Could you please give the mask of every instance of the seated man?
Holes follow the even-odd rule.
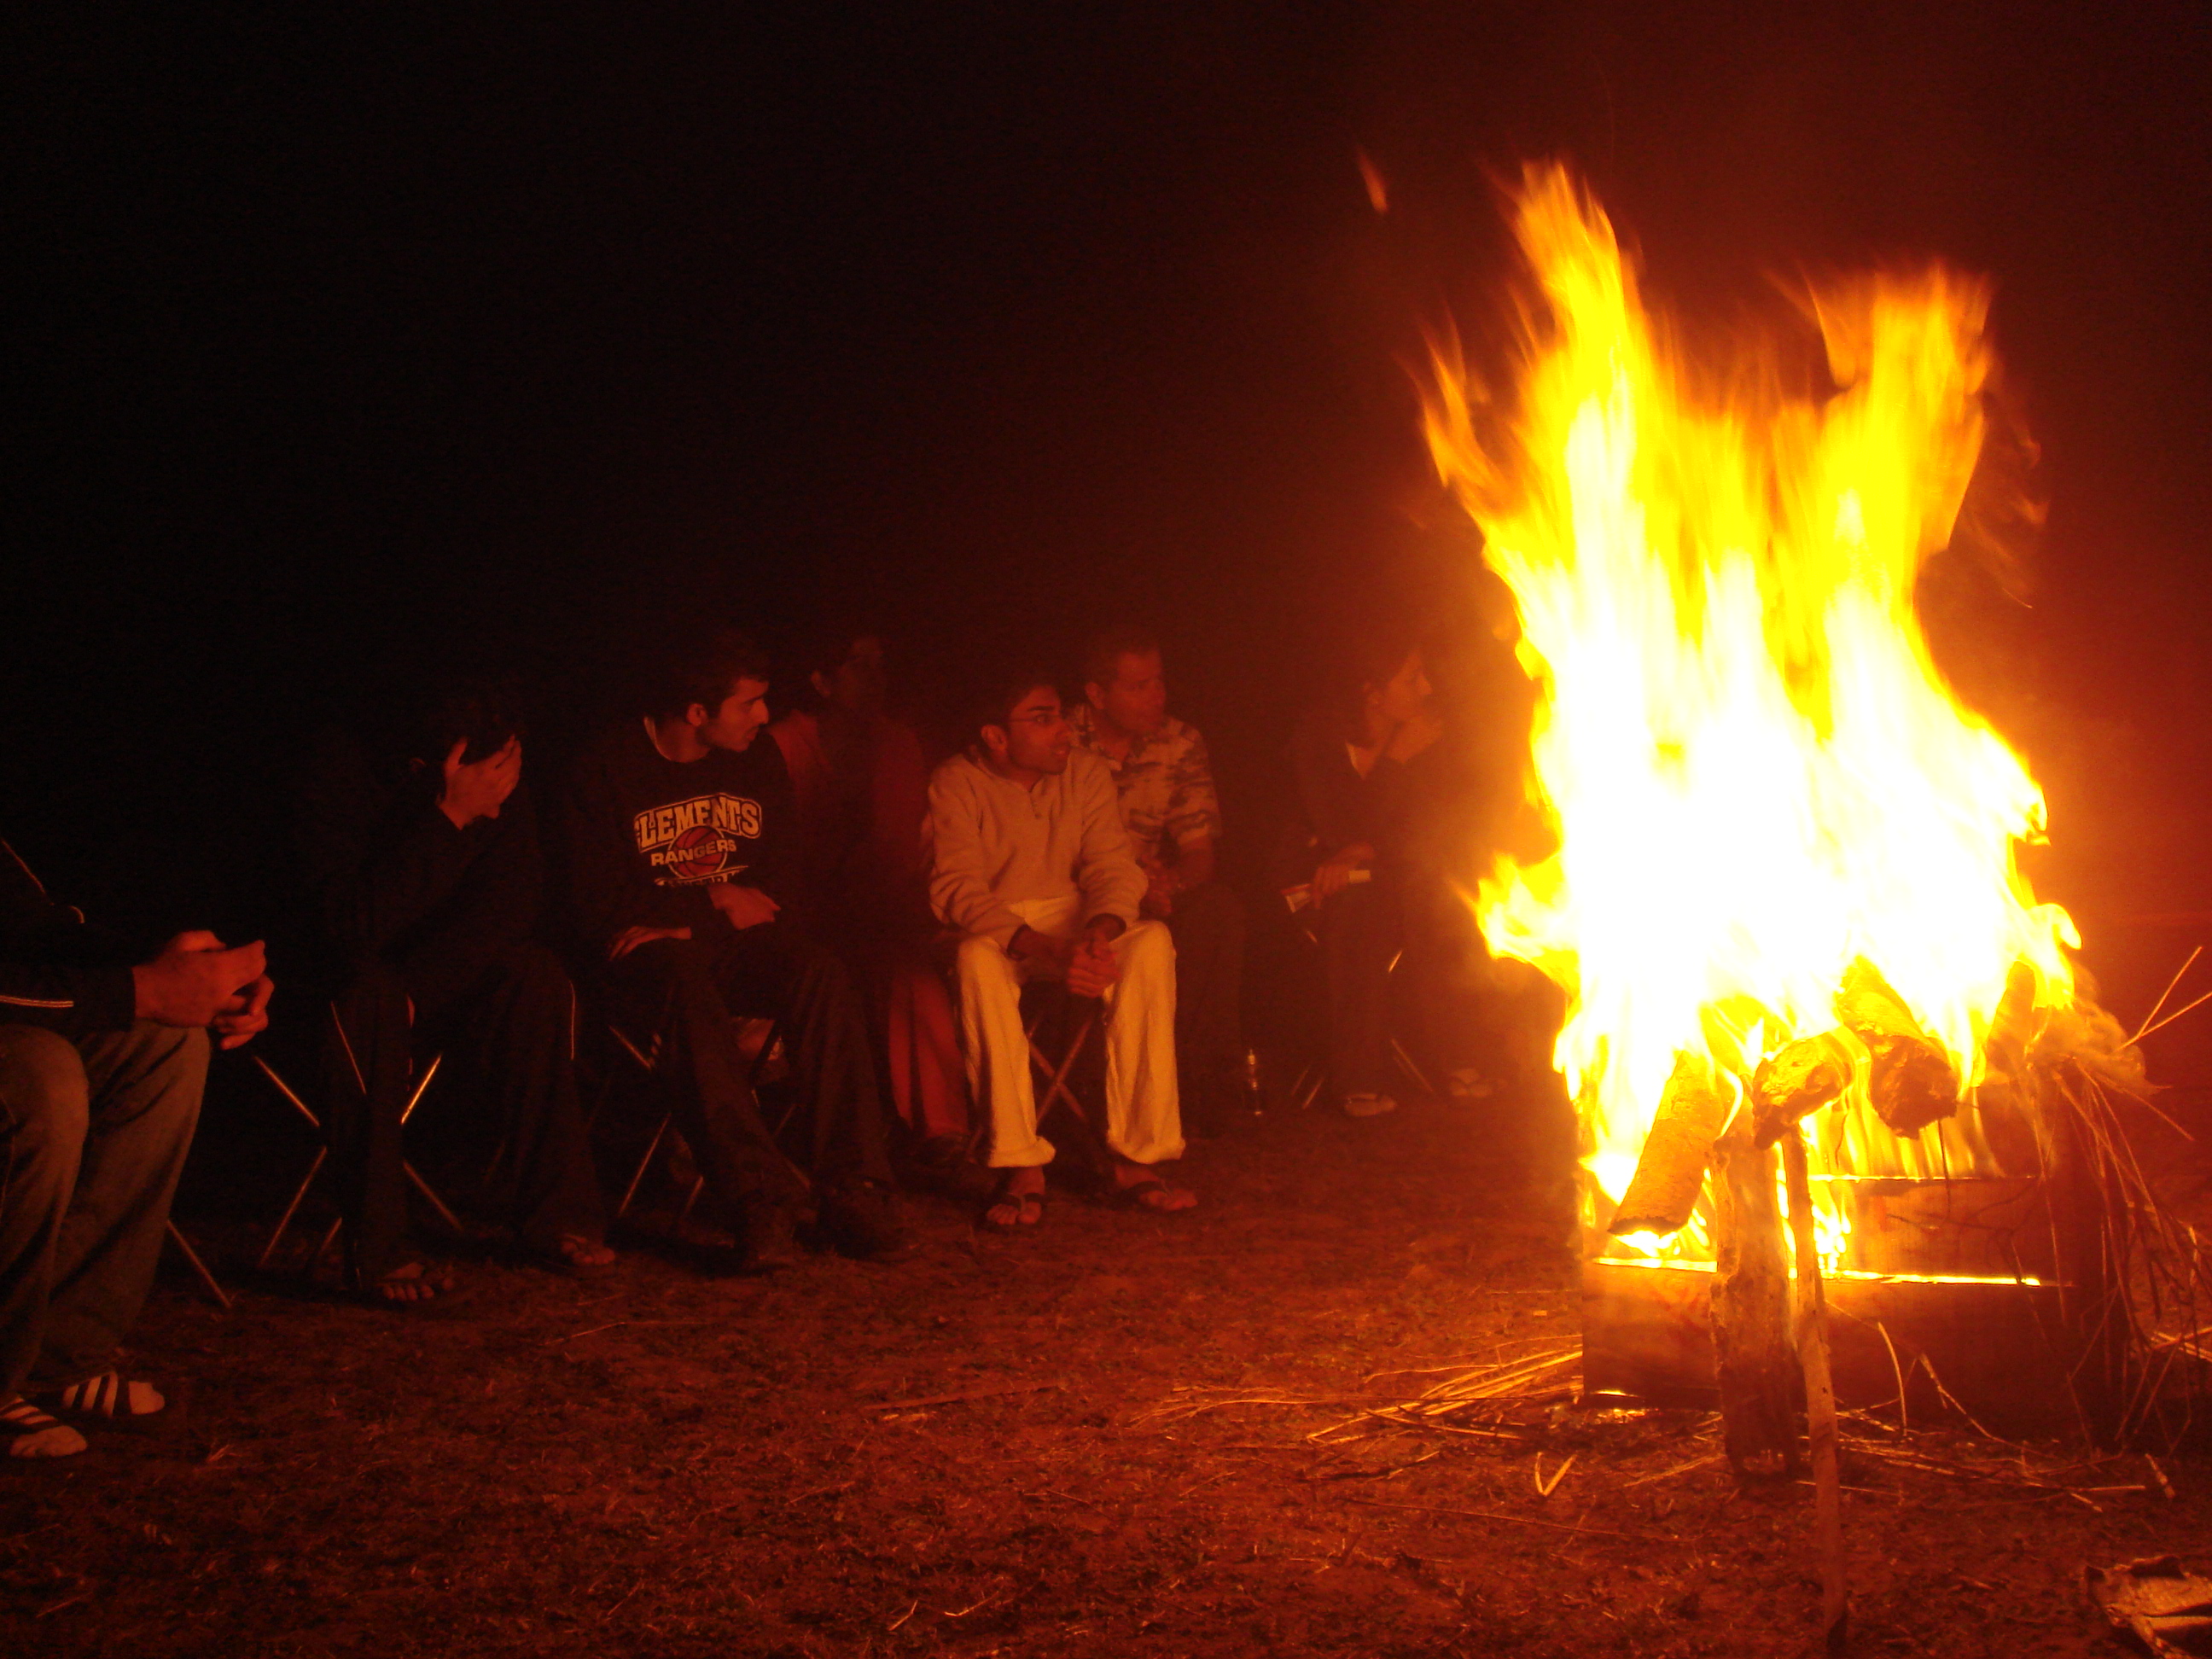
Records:
[[[325,1049],[325,1109],[354,1291],[380,1304],[428,1300],[447,1287],[405,1248],[407,1204],[401,1121],[420,1048],[444,1048],[477,1080],[505,1134],[514,1187],[507,1218],[524,1248],[556,1267],[597,1268],[613,1261],[573,1074],[574,996],[557,955],[539,939],[544,868],[536,820],[522,777],[522,720],[513,692],[493,678],[459,678],[417,690],[393,738],[380,744],[335,729],[319,738],[310,757],[297,821],[301,856],[332,1002],[319,1027]]]
[[[802,834],[801,879],[812,921],[861,972],[871,994],[888,1099],[909,1131],[916,1167],[943,1180],[965,1171],[970,1125],[956,1018],[932,949],[938,931],[928,902],[928,854],[925,837],[928,770],[918,736],[890,707],[881,637],[859,624],[832,622],[817,628],[792,651],[787,665],[799,671],[799,705],[769,728],[792,776]]]
[[[890,1261],[912,1249],[891,1190],[884,1121],[860,991],[842,960],[802,933],[793,913],[798,824],[791,781],[775,742],[755,742],[767,720],[768,661],[744,636],[722,631],[675,661],[650,712],[603,733],[580,758],[567,811],[571,890],[584,951],[595,962],[618,1019],[641,1036],[659,1030],[679,1127],[712,1190],[740,1220],[747,1267],[773,1270],[795,1260],[794,1222],[811,1190],[823,1232],[848,1255]],[[770,1014],[781,1020],[786,1050],[812,1116],[803,1171],[785,1157],[762,1119],[732,1015]]]
[[[1214,876],[1222,820],[1206,743],[1198,731],[1166,713],[1166,690],[1159,645],[1143,632],[1124,629],[1101,633],[1085,657],[1085,700],[1072,711],[1075,742],[1105,760],[1115,780],[1123,823],[1148,884],[1142,915],[1168,922],[1176,958],[1176,1043],[1185,1120],[1196,1133],[1218,1131],[1244,1109],[1240,994],[1244,917],[1235,894]]]
[[[92,1425],[147,1425],[167,1408],[154,1385],[103,1369],[135,1322],[155,1273],[177,1180],[193,1136],[209,1060],[208,1027],[234,1048],[265,1026],[270,988],[259,942],[229,950],[205,932],[179,934],[150,962],[134,967],[75,912],[52,902],[11,849],[0,842],[0,1440],[10,1457],[56,1457],[82,1451],[87,1442],[64,1417]]]
[[[1139,918],[1146,880],[1129,850],[1110,772],[1096,755],[1076,750],[1058,692],[1047,674],[1012,674],[978,707],[975,744],[937,769],[929,789],[933,848],[933,902],[939,917],[962,933],[957,965],[971,1095],[989,1119],[989,1165],[1006,1173],[985,1219],[1000,1229],[1039,1222],[1052,1144],[1042,1138],[1018,998],[1029,978],[1064,981],[1073,994],[1106,999],[1106,1140],[1117,1191],[1132,1206],[1164,1212],[1190,1207],[1195,1196],[1165,1182],[1152,1167],[1184,1152],[1174,1051],[1175,950],[1164,925]]]

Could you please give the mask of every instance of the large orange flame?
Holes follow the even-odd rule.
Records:
[[[1486,535],[1488,558],[1518,599],[1522,662],[1540,689],[1529,799],[1554,824],[1557,852],[1534,863],[1503,860],[1480,888],[1480,918],[1494,951],[1534,964],[1570,994],[1556,1055],[1582,1109],[1589,1167],[1601,1199],[1619,1200],[1679,1051],[1708,1056],[1735,1077],[1789,1039],[1833,1029],[1836,988],[1855,957],[1875,965],[1970,1082],[2012,964],[2033,967],[2039,1007],[2070,1000],[2072,925],[2061,908],[2036,902],[2014,855],[2044,829],[2043,798],[2020,759],[1946,688],[1914,614],[1917,573],[1948,540],[1984,439],[1985,286],[1944,269],[1864,277],[1815,296],[1833,395],[1785,395],[1772,374],[1739,377],[1754,389],[1704,395],[1656,334],[1609,223],[1565,171],[1531,168],[1516,201],[1516,231],[1543,301],[1529,313],[1516,398],[1496,422],[1449,349],[1439,350],[1424,403],[1435,463]],[[1994,1173],[1971,1111],[1910,1139],[1890,1134],[1866,1109],[1863,1079],[1814,1142],[1830,1171],[1865,1174]]]

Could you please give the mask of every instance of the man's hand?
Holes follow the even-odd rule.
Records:
[[[136,1018],[180,1028],[206,1028],[230,1012],[244,1014],[252,1002],[256,981],[264,983],[265,952],[262,941],[228,950],[214,934],[196,930],[175,936],[153,961],[133,968]],[[259,994],[259,1004],[266,1006],[266,993]]]
[[[1139,860],[1147,878],[1147,889],[1140,905],[1141,913],[1148,917],[1164,918],[1172,914],[1174,898],[1182,887],[1179,868],[1164,864],[1157,859],[1148,858]]]
[[[458,740],[443,762],[443,782],[437,805],[456,829],[465,829],[477,818],[495,817],[521,778],[521,745],[519,737],[512,737],[498,750],[473,763],[462,763],[467,739]]]
[[[1313,899],[1316,905],[1323,903],[1347,886],[1353,871],[1370,866],[1375,857],[1374,848],[1368,843],[1352,843],[1340,849],[1316,868],[1312,883]]]
[[[1401,763],[1411,761],[1442,738],[1444,729],[1442,720],[1425,705],[1414,717],[1401,723],[1385,744],[1384,754]]]
[[[662,939],[690,939],[692,931],[687,927],[660,927],[633,926],[617,934],[609,947],[608,960],[611,963],[619,961],[642,945]]]
[[[707,890],[708,897],[732,928],[741,931],[774,921],[781,908],[777,902],[759,890],[731,883],[713,884]]]
[[[219,1047],[226,1050],[240,1047],[270,1024],[265,1011],[273,991],[273,982],[264,975],[252,981],[228,1001],[211,1024],[220,1036]]]
[[[1124,930],[1119,918],[1103,917],[1094,920],[1085,929],[1073,954],[1066,975],[1066,984],[1071,994],[1094,998],[1103,995],[1119,978],[1121,962],[1113,947],[1113,941]]]

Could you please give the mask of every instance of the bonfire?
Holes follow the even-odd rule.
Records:
[[[1652,319],[1609,222],[1566,171],[1531,168],[1515,201],[1516,233],[1535,282],[1509,394],[1487,396],[1449,336],[1437,339],[1424,402],[1431,453],[1517,602],[1520,662],[1540,689],[1526,797],[1541,844],[1499,859],[1474,897],[1492,951],[1548,975],[1568,998],[1555,1053],[1581,1127],[1581,1200],[1598,1322],[1656,1303],[1694,1306],[1709,1369],[1739,1472],[1795,1471],[1803,1400],[1825,1530],[1834,1529],[1837,1347],[1847,1322],[1905,1410],[1910,1376],[1966,1407],[2055,1395],[2100,1436],[2140,1427],[2201,1348],[2197,1242],[2161,1212],[2117,1124],[2119,1100],[2151,1101],[2136,1039],[2094,1005],[2071,954],[2080,939],[2066,912],[2035,896],[2017,854],[2045,834],[2044,798],[2019,755],[1947,684],[1914,609],[1922,567],[1950,543],[1984,453],[1993,366],[1986,283],[1939,265],[1863,275],[1805,295],[1825,374],[1790,376],[1781,343],[1746,343],[1726,370],[1698,372]],[[1960,1224],[1966,1209],[2003,1218],[1980,1230],[2003,1249],[1930,1262],[1899,1257],[1899,1239]],[[1948,1389],[1937,1352],[1962,1332],[2000,1367],[1978,1402]],[[2010,1350],[2035,1340],[2047,1353],[2042,1376],[2024,1378]],[[1597,1383],[1595,1326],[1586,1328],[1585,1388]]]

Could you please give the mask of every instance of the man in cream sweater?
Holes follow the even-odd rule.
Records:
[[[1000,1229],[1041,1220],[1045,1170],[1054,1148],[1037,1133],[1037,1109],[1018,998],[1029,979],[1062,980],[1073,994],[1104,1000],[1108,1142],[1118,1193],[1130,1206],[1164,1212],[1191,1207],[1194,1195],[1166,1182],[1154,1166],[1183,1152],[1176,1066],[1174,945],[1164,924],[1139,918],[1147,880],[1128,847],[1112,773],[1097,756],[1076,749],[1058,690],[1048,673],[1011,674],[979,708],[973,745],[938,769],[929,788],[933,856],[931,901],[939,917],[963,934],[957,954],[962,1024],[972,1096],[990,1122],[989,1164],[1005,1173],[986,1221]]]

